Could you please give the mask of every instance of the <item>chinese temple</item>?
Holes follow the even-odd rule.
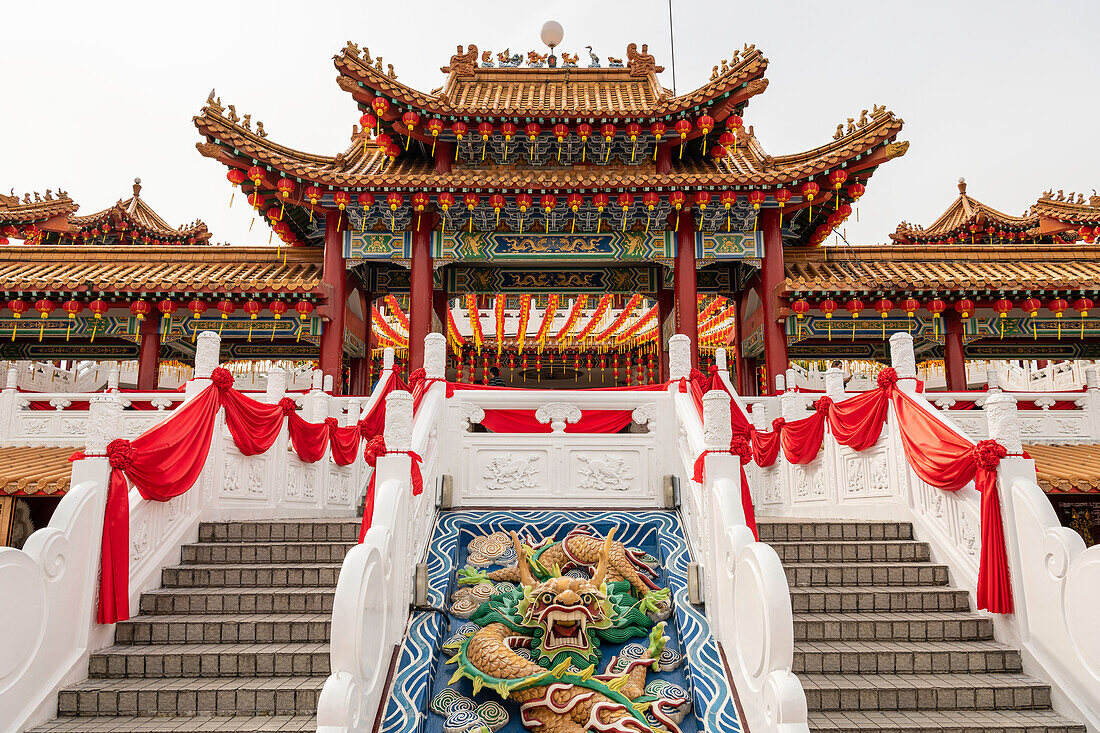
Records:
[[[957,197],[931,225],[899,224],[887,243],[850,245],[844,233],[878,167],[908,152],[900,118],[878,103],[856,112],[812,149],[775,156],[761,144],[748,105],[769,87],[765,55],[750,44],[717,63],[705,83],[684,94],[666,88],[647,45],[630,44],[622,58],[557,50],[563,31],[553,20],[542,28],[549,53],[456,47],[430,92],[406,85],[392,65],[351,41],[333,57],[352,132],[345,150],[306,153],[274,142],[262,122],[211,92],[195,119],[198,153],[224,169],[227,202],[251,213],[249,245],[216,244],[202,220],[174,227],[158,214],[136,178],[130,196],[87,216],[65,190],[0,197],[0,509],[0,613],[11,631],[0,658],[0,729],[36,733],[316,730],[320,733],[1095,733],[1100,730],[1100,647],[1093,623],[1100,596],[1100,326],[1099,196],[1047,191],[1022,216],[1007,214],[971,197],[960,178]],[[124,380],[114,365],[103,384],[88,363],[137,363]],[[170,384],[160,378],[167,364],[187,374]],[[943,371],[944,385],[925,380],[930,366]]]

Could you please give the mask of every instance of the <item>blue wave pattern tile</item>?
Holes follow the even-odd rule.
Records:
[[[515,530],[537,541],[544,538],[561,539],[572,529],[585,525],[601,537],[612,527],[616,527],[616,539],[628,546],[643,549],[660,560],[660,583],[670,587],[676,608],[665,633],[671,638],[667,649],[681,653],[685,663],[653,680],[689,691],[693,710],[679,725],[683,733],[740,733],[741,726],[719,652],[705,616],[687,600],[686,570],[690,555],[678,514],[670,511],[487,511],[459,510],[441,514],[429,545],[429,598],[432,606],[444,609],[455,587],[455,571],[466,565],[466,545],[472,538],[494,532]],[[454,668],[443,664],[454,652],[442,648],[443,643],[468,625],[464,620],[434,612],[414,612],[399,657],[380,730],[384,733],[443,733],[445,717],[428,711],[430,702],[443,691]],[[456,697],[474,697],[468,680],[461,680],[452,686]],[[519,733],[525,730],[514,713],[500,733]],[[602,668],[619,649],[604,649]],[[501,701],[490,692],[482,690],[477,699]],[[487,570],[514,563],[514,557],[509,556]],[[509,710],[516,707],[514,702],[502,701]]]

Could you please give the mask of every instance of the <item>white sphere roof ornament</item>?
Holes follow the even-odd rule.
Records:
[[[544,23],[541,29],[540,36],[543,43],[550,47],[551,51],[563,40],[564,30],[560,23],[554,20],[549,20]]]

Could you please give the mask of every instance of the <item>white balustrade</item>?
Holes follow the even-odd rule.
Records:
[[[109,392],[89,395],[89,409],[82,413],[84,428],[72,444],[84,444],[90,457],[73,464],[72,488],[61,501],[48,527],[31,535],[22,551],[0,547],[0,613],[19,624],[20,634],[9,640],[0,656],[0,728],[20,731],[55,716],[58,688],[86,677],[89,653],[112,644],[113,627],[95,624],[103,516],[110,468],[103,454],[111,439],[134,436],[126,431],[126,401],[143,398],[143,394]],[[197,541],[200,521],[321,517],[354,517],[370,472],[360,454],[350,466],[337,466],[328,455],[312,464],[302,462],[289,448],[286,425],[270,450],[258,456],[243,456],[235,446],[219,414],[206,464],[193,488],[168,502],[147,501],[134,489],[129,492],[130,612],[136,613],[140,594],[160,585],[162,567],[177,562],[182,544]],[[220,344],[216,333],[199,334],[196,359],[199,388],[189,385],[185,394],[189,400],[209,384],[209,377],[217,363]],[[369,411],[379,402],[386,373],[362,409]],[[0,391],[0,408],[11,407],[17,394],[14,389]],[[431,499],[422,497],[418,505],[396,507],[401,511],[417,511],[417,507],[435,506]],[[404,570],[392,575],[405,583],[403,609],[411,586]],[[265,400],[279,401],[280,385],[277,377]],[[421,549],[426,543],[427,531],[421,528],[411,539]],[[175,418],[178,412],[146,412],[159,420]],[[341,409],[360,398],[340,398]],[[64,399],[55,394],[46,399]]]

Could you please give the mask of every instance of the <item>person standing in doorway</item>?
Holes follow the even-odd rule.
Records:
[[[500,387],[505,387],[506,385],[500,375],[500,369],[496,366],[490,367],[490,378],[488,384],[489,386]]]

